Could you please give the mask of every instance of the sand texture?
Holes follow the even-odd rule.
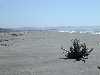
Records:
[[[10,32],[8,33],[0,33],[0,75],[100,75],[100,70],[96,67],[99,66],[100,66],[100,35],[95,35],[87,33],[83,33],[83,34],[78,33],[56,32]],[[70,59],[65,60],[63,55],[62,54],[62,50],[59,48],[62,46],[66,48],[68,50],[71,45],[71,41],[69,40],[76,38],[77,38],[81,40],[82,41],[86,42],[88,48],[94,48],[94,51],[90,54],[88,59],[86,61],[86,63],[85,63],[81,61],[77,61]]]

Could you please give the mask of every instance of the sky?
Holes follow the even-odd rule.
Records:
[[[0,0],[0,27],[28,27],[41,26],[45,27],[43,26],[69,26],[73,25],[78,26],[84,26],[82,25],[87,26],[87,25],[91,26],[96,25],[100,25],[100,0]]]

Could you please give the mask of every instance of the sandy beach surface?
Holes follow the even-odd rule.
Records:
[[[0,75],[100,75],[100,70],[96,67],[99,66],[100,66],[100,35],[96,35],[87,33],[79,34],[81,33],[76,33],[58,32],[10,32],[8,33],[0,33]],[[70,59],[65,60],[63,55],[62,54],[61,46],[62,46],[68,50],[71,45],[71,41],[69,40],[76,38],[77,38],[81,40],[82,41],[86,42],[88,48],[94,48],[94,50],[89,56],[89,57],[86,61],[86,63],[85,63],[81,61],[77,61]]]

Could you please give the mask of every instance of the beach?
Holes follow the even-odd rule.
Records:
[[[33,31],[35,32],[12,32],[6,33],[8,32],[2,33],[4,32],[0,33],[0,75],[100,75],[100,70],[96,67],[99,66],[100,66],[100,36],[99,34],[81,33],[75,32],[77,33],[59,32],[49,32],[41,31],[43,32],[37,31]],[[89,56],[85,63],[81,61],[76,61],[72,59],[62,59],[66,57],[63,55],[62,54],[61,46],[62,46],[68,50],[69,50],[70,46],[72,45],[71,40],[76,38],[79,39],[82,41],[84,41],[89,49],[94,48],[94,49]]]

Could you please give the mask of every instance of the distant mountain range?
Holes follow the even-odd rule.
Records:
[[[89,31],[100,32],[100,26],[60,26],[56,27],[28,27],[14,28],[9,28],[11,29],[4,28],[0,28],[0,32],[4,32],[17,31],[78,31],[76,32],[85,31]]]

